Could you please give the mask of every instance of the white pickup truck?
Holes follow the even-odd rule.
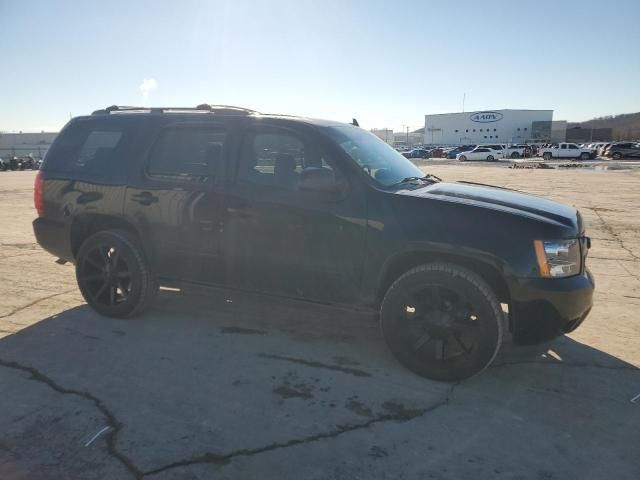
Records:
[[[595,154],[593,150],[589,148],[582,148],[573,143],[560,143],[558,144],[554,144],[549,147],[544,147],[539,150],[538,155],[542,157],[545,160],[550,160],[553,158],[574,158],[582,160],[587,160],[595,158]]]

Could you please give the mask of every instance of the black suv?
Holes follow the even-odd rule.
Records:
[[[464,182],[446,183],[423,172],[380,139],[355,125],[281,115],[266,115],[234,107],[202,105],[195,108],[158,108],[110,107],[70,121],[49,150],[35,183],[34,200],[39,217],[33,223],[36,239],[51,254],[74,263],[79,287],[88,304],[101,314],[120,318],[138,314],[151,304],[160,285],[185,287],[192,283],[248,290],[326,303],[348,305],[378,311],[384,338],[397,359],[414,372],[429,378],[450,381],[468,377],[486,368],[496,355],[507,329],[516,343],[535,343],[574,330],[590,312],[594,282],[584,263],[590,245],[580,213],[574,208],[511,190]]]
[[[611,144],[607,149],[604,156],[615,159],[630,158],[640,158],[640,144],[631,142],[625,143],[619,143]]]

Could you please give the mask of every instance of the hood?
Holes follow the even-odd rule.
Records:
[[[504,211],[505,212],[529,217],[570,228],[577,232],[582,232],[582,223],[579,212],[575,208],[537,196],[522,193],[512,190],[484,185],[459,182],[455,183],[440,182],[415,190],[400,190],[395,193],[403,195],[436,199],[471,205],[478,207]]]

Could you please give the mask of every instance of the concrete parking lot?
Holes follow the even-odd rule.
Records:
[[[594,243],[588,261],[598,283],[594,309],[584,325],[572,334],[541,347],[517,349],[507,344],[492,367],[474,379],[452,385],[427,381],[404,370],[386,350],[373,314],[219,290],[198,292],[162,291],[156,308],[139,318],[124,321],[100,317],[85,305],[75,285],[73,266],[59,265],[35,243],[31,229],[33,172],[0,172],[0,479],[110,479],[147,478],[157,480],[226,478],[373,479],[483,478],[554,479],[640,478],[640,323],[640,170],[550,169],[508,169],[505,165],[424,163],[422,168],[447,180],[463,180],[500,185],[542,195],[579,207]]]

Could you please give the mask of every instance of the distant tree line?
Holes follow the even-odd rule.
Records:
[[[592,128],[612,128],[612,132],[613,140],[620,141],[631,141],[633,140],[640,141],[640,112],[636,113],[602,116],[583,122],[573,122],[568,124],[567,128],[573,128],[578,127],[587,129]]]

